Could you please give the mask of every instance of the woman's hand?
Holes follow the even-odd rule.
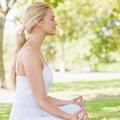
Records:
[[[79,110],[73,114],[72,114],[66,119],[64,120],[89,120],[87,113],[83,110],[85,109],[83,108]],[[81,114],[80,117],[79,119],[79,114]]]
[[[80,107],[84,106],[85,108],[85,104],[86,102],[81,95],[80,97],[79,95],[79,97],[72,99],[72,103],[79,105]]]

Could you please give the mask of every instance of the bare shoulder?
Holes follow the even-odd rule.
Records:
[[[29,48],[25,48],[23,52],[23,56],[22,61],[23,64],[30,64],[30,65],[34,64],[34,66],[36,62],[38,64],[39,63],[42,67],[42,62],[39,56],[39,53],[37,52],[36,51],[34,48],[30,47]]]
[[[32,58],[36,58],[37,56],[36,52],[35,51],[32,47],[28,47],[30,48],[23,48],[22,55],[22,62],[27,61],[25,60],[30,60],[27,62],[30,62]]]
[[[30,47],[26,48],[24,48],[23,52],[23,56],[24,58],[28,58],[32,56],[37,56],[37,53],[34,48]]]

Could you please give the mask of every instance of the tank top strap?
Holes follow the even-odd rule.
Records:
[[[16,71],[16,74],[18,74],[18,67],[20,58],[22,55],[24,50],[29,48],[33,48],[31,46],[27,46],[29,47],[26,47],[22,49],[21,50],[18,54],[16,62],[16,69],[15,67]]]

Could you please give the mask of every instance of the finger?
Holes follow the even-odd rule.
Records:
[[[83,98],[84,97],[80,96],[79,97],[72,99],[76,101],[79,100],[81,101]]]
[[[75,100],[73,101],[81,105],[84,103],[82,102],[86,102],[84,100],[79,97],[80,98],[78,98]]]
[[[77,116],[79,116],[77,115],[84,111],[84,108],[83,107],[74,114]]]
[[[83,99],[83,96],[79,96],[80,99]]]
[[[80,105],[84,105],[85,106],[86,105],[86,101],[84,100],[80,102]]]
[[[89,120],[88,115],[85,111],[83,118],[80,119],[82,120]]]
[[[81,106],[86,106],[86,100],[82,100],[84,101],[80,101],[78,104]]]
[[[82,113],[80,116],[78,115],[78,117],[79,119],[78,120],[89,120],[88,114],[85,112],[84,107]],[[79,113],[80,114],[80,113]]]
[[[84,111],[81,117],[81,120],[85,120],[85,115],[86,115]]]
[[[86,112],[85,119],[85,120],[89,120],[88,114]]]
[[[79,115],[82,111],[83,113],[83,109],[78,110],[77,112],[75,112],[73,116],[77,118],[74,120],[79,120],[78,114]]]
[[[78,115],[80,119],[81,120],[85,120],[85,117],[87,117],[87,113],[85,111],[84,106],[83,109],[82,114],[80,114]]]
[[[82,101],[84,99],[82,98],[84,97],[80,96],[79,95],[78,100]]]

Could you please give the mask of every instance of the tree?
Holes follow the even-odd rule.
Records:
[[[0,86],[1,88],[5,88],[6,86],[5,79],[4,66],[3,62],[4,64],[3,59],[3,36],[4,28],[6,20],[6,17],[12,7],[16,1],[17,0],[1,0],[0,3],[0,82],[1,80]]]
[[[72,40],[78,41],[79,36],[78,35],[79,27],[77,23],[77,20],[79,20],[79,16],[78,15],[80,8],[81,4],[79,0],[75,1],[73,5],[73,0],[68,0],[70,1],[64,1],[64,4],[60,4],[58,8],[57,6],[56,13],[56,17],[58,24],[58,31],[56,39],[57,40],[59,44],[57,49],[58,53],[57,51],[58,54],[57,54],[59,58],[59,70],[62,72],[64,72],[66,68],[65,69],[66,61],[66,53],[65,55],[66,49],[69,49],[64,46],[68,43],[69,45]],[[67,57],[67,59],[72,59],[73,55],[72,57]]]
[[[119,39],[120,35],[119,33],[120,27],[120,19],[119,15],[120,11],[120,0],[114,0],[116,1],[110,0],[107,1],[101,0],[102,1],[94,0],[94,2],[91,0],[76,0],[74,3],[73,0],[69,0],[64,2],[64,6],[62,3],[58,8],[57,6],[57,14],[59,26],[59,32],[57,36],[59,40],[59,45],[61,45],[62,54],[60,55],[62,56],[61,63],[65,62],[68,63],[68,61],[72,62],[79,64],[86,64],[96,69],[99,64],[100,63],[105,62],[118,61],[118,57],[113,57],[114,55],[118,56],[120,49],[119,50],[120,43]]]
[[[91,64],[94,68],[95,69],[96,69],[100,62],[111,62],[116,61],[116,58],[112,56],[114,55],[112,54],[116,54],[120,49],[119,50],[120,45],[120,40],[119,42],[120,35],[118,31],[120,30],[120,20],[119,16],[120,10],[120,1],[118,0],[114,1],[110,1],[110,0],[106,2],[107,1],[98,2],[97,0],[92,4],[91,2],[90,5],[91,10],[90,8],[91,13],[87,16],[87,19],[85,16],[84,23],[86,27],[84,30],[85,32],[86,30],[86,38],[85,42],[90,45],[86,53],[84,53],[84,60]],[[91,7],[94,5],[96,7]],[[97,4],[95,3],[96,1],[97,3]],[[104,3],[104,7],[103,5]]]

